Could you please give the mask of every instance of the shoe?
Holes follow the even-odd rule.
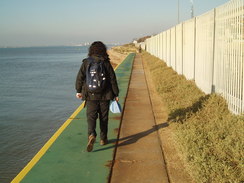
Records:
[[[107,144],[108,142],[108,140],[106,139],[102,140],[100,140],[100,145],[102,145],[102,146]]]
[[[90,152],[93,150],[93,146],[95,142],[96,137],[94,135],[90,135],[88,138],[87,151]]]

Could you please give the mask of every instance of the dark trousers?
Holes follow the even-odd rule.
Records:
[[[109,104],[111,102],[108,100],[103,101],[97,100],[88,100],[87,102],[86,100],[87,113],[88,131],[88,136],[91,135],[97,136],[96,129],[96,121],[99,115],[100,125],[100,138],[104,140],[105,139],[107,139],[108,125]]]

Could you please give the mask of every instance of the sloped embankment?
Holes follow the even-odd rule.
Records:
[[[128,45],[118,46],[113,47],[107,51],[112,65],[114,69],[117,65],[118,65],[126,58],[129,53],[133,53],[136,52],[136,48],[131,44],[126,44]]]
[[[199,183],[208,182],[240,182],[244,181],[244,175],[243,158],[244,146],[243,142],[244,136],[244,118],[240,116],[235,116],[228,111],[227,105],[224,99],[216,94],[206,95],[198,89],[193,81],[186,80],[184,76],[179,75],[159,59],[144,52],[142,55],[150,70],[154,83],[155,87],[161,98],[168,108],[168,118],[176,146],[181,154],[180,156],[186,164],[188,170],[195,181]]]

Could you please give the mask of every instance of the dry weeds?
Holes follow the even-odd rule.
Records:
[[[181,154],[182,159],[186,162],[188,170],[196,182],[200,183],[217,182],[215,183],[234,182],[244,182],[244,148],[244,116],[236,116],[230,113],[227,107],[226,101],[222,97],[215,94],[206,95],[198,89],[193,81],[186,80],[184,76],[179,75],[169,67],[161,60],[144,52],[143,57],[150,69],[157,91],[160,95],[164,103],[167,104],[169,117],[170,126],[172,127],[174,139]]]

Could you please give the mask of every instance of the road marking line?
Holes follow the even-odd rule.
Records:
[[[11,182],[12,183],[16,183],[21,181],[26,175],[34,166],[46,152],[50,147],[56,140],[59,136],[61,134],[77,115],[84,107],[84,102],[83,102],[68,119],[54,134],[46,143],[40,150],[33,158],[22,170]]]

